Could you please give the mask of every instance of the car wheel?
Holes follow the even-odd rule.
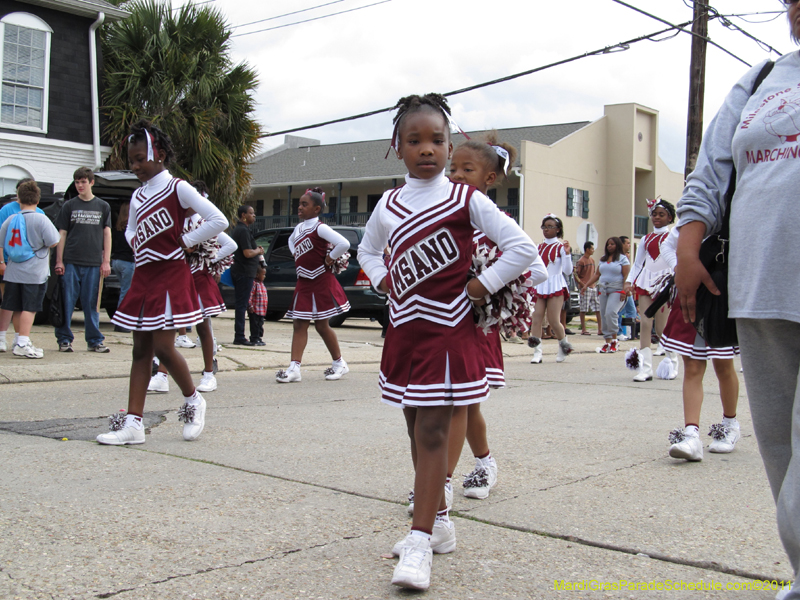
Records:
[[[283,315],[281,314],[283,313],[272,312],[268,312],[265,316],[265,320],[270,321],[277,321],[281,319]]]
[[[347,317],[346,313],[334,316],[329,319],[329,325],[332,327],[339,327],[343,324]]]

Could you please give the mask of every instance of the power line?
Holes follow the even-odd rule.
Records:
[[[783,54],[770,45],[755,37],[720,14],[718,10],[708,5],[708,9],[711,14],[720,19],[721,24],[726,27],[740,32],[747,37],[751,39],[761,46],[762,48],[775,53],[780,56]]]
[[[232,30],[238,28],[256,24],[281,18],[301,13],[310,11],[337,3],[343,2],[345,0],[333,0],[333,1],[308,8],[283,14],[281,15],[233,26],[230,29]]]
[[[342,11],[308,19],[301,21],[258,30],[244,33],[232,35],[231,37],[239,37],[252,34],[264,32],[286,27],[318,20],[334,16],[352,12],[392,1],[393,0],[381,0],[381,1],[366,5]]]
[[[632,44],[647,40],[652,41],[664,41],[652,39],[674,30],[681,30],[685,27],[692,24],[692,20],[659,31],[599,49],[591,51],[542,66],[518,73],[456,90],[443,95],[449,97],[508,81],[575,61],[591,56],[607,54],[628,50]],[[346,117],[280,131],[263,134],[259,137],[264,138],[307,130],[338,123],[356,120],[395,110],[393,106]]]
[[[172,12],[180,10],[191,4],[193,6],[197,6],[210,3],[216,1],[214,0],[203,0],[199,2],[187,2],[187,3],[183,5],[178,7],[172,8]]]
[[[680,30],[697,37],[701,37],[714,46],[720,49],[749,67],[753,66],[751,65],[743,59],[723,47],[712,40],[707,36],[700,36],[694,32],[687,30],[680,26]],[[668,21],[650,13],[627,3],[621,0],[612,0],[612,1],[627,7],[633,10],[670,26],[675,27],[674,25]],[[718,17],[714,14],[714,18]]]

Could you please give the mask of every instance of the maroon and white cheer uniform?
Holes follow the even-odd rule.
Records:
[[[191,271],[203,318],[208,318],[219,314],[227,309],[216,280],[209,272],[207,263],[189,261]],[[209,240],[218,246],[213,262],[217,262],[231,255],[237,248],[236,242],[228,235],[223,232]],[[184,234],[193,231],[203,223],[202,218],[196,213],[185,219]]]
[[[566,301],[569,297],[569,292],[565,276],[570,275],[573,270],[572,255],[565,250],[564,246],[557,237],[544,240],[538,247],[539,254],[547,270],[548,279],[534,287],[537,300],[541,298],[545,299],[563,295]]]
[[[638,296],[651,296],[655,289],[655,285],[663,276],[672,274],[672,269],[660,250],[669,235],[669,227],[662,227],[646,235],[640,243],[634,263],[628,274],[627,281],[633,285]]]
[[[290,310],[286,314],[286,318],[305,320],[323,320],[349,311],[350,306],[341,285],[333,274],[330,267],[325,264],[325,259],[328,254],[329,243],[335,246],[330,251],[331,258],[335,260],[342,256],[349,248],[349,242],[341,235],[315,217],[304,221],[298,224],[289,238],[289,247],[294,256],[297,274],[297,282]]]
[[[475,327],[472,307],[465,290],[472,254],[473,231],[477,228],[494,240],[502,240],[498,245],[504,255],[478,278],[492,294],[526,270],[536,257],[536,248],[515,222],[496,208],[495,204],[473,187],[451,181],[442,174],[427,181],[406,176],[406,185],[384,193],[369,221],[359,249],[359,262],[375,286],[385,279],[389,288],[390,321],[384,344],[379,379],[383,403],[400,406],[466,405],[482,401],[488,397],[485,357],[478,335],[484,335]],[[383,260],[383,250],[387,244],[392,248],[388,270]]]
[[[203,318],[193,280],[180,240],[189,248],[222,232],[229,225],[223,214],[185,181],[174,178],[164,170],[135,191],[131,199],[126,238],[134,251],[135,268],[130,289],[112,319],[113,323],[131,330],[146,331],[187,327],[201,322]],[[192,232],[182,235],[187,208],[191,208],[206,221]]]

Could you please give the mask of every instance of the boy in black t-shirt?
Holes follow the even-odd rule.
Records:
[[[70,328],[72,313],[79,297],[85,319],[85,337],[89,351],[105,353],[110,351],[103,343],[105,338],[99,329],[99,314],[97,310],[100,276],[106,277],[110,274],[111,234],[111,212],[109,204],[92,194],[94,178],[91,168],[81,167],[74,172],[74,182],[79,195],[64,203],[55,222],[61,236],[57,249],[55,273],[62,276],[61,281],[64,303],[64,325],[55,329],[60,351],[71,353],[74,337]]]

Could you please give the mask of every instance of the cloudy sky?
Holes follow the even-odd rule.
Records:
[[[233,59],[250,63],[259,72],[257,119],[269,133],[392,106],[399,97],[412,93],[447,92],[551,63],[661,30],[667,26],[611,0],[383,0],[288,0],[260,2],[213,0],[208,4],[218,7],[232,27],[267,18],[260,23],[235,28],[232,42]],[[454,120],[465,130],[500,128],[591,120],[602,117],[604,104],[636,102],[660,111],[660,155],[673,170],[683,172],[691,37],[684,33],[658,43],[643,40],[626,51],[594,56],[508,82],[451,97]],[[759,13],[730,21],[783,53],[794,51],[785,14],[766,14],[784,9],[781,0],[712,0],[711,5],[724,15]],[[704,123],[710,121],[730,88],[749,67],[711,45],[708,50]],[[296,133],[328,144],[390,137],[392,115],[386,114]],[[752,65],[776,56],[742,34],[711,20],[709,38]],[[689,0],[626,0],[631,4],[676,24],[693,19]],[[371,5],[376,5],[331,17],[255,33],[248,33]],[[264,139],[264,150],[283,142],[283,135]],[[273,17],[326,4],[330,5],[280,18]]]

